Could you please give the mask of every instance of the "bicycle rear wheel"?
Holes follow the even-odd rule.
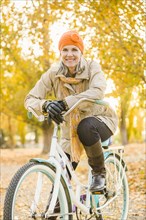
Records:
[[[50,198],[52,196],[52,192],[55,176],[55,168],[50,164],[46,164],[48,165],[32,162],[31,162],[22,167],[18,171],[13,178],[10,184],[6,194],[4,205],[4,220],[14,220],[37,219],[44,219],[46,210],[47,210]],[[57,219],[61,218],[67,220],[71,220],[72,216],[68,215],[72,210],[70,198],[63,178],[61,178],[59,189],[58,198],[59,209],[57,209],[58,213],[53,215],[58,215]],[[53,216],[48,219],[54,219]],[[36,192],[36,185],[37,187],[37,195]],[[39,177],[39,182],[38,180]]]
[[[127,179],[126,175],[125,170],[119,159],[115,156],[114,155],[110,155],[106,158],[105,162],[106,170],[106,187],[108,194],[109,192],[109,197],[106,197],[106,193],[105,195],[94,195],[92,196],[93,204],[98,204],[98,207],[104,206],[105,205],[106,206],[99,210],[98,209],[99,219],[108,220],[126,220],[128,215],[129,199],[129,191]]]

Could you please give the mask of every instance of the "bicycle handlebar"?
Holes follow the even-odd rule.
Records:
[[[93,102],[94,104],[95,100],[84,98],[83,98],[81,99],[74,104],[67,112],[65,112],[63,116],[66,116],[71,112],[82,102],[86,101]]]
[[[67,116],[70,112],[74,110],[81,102],[87,101],[97,104],[102,105],[109,106],[108,102],[107,102],[103,100],[96,100],[85,98],[83,98],[81,99],[74,104],[68,111],[63,114],[63,117]],[[40,122],[45,120],[45,116],[43,115],[38,115],[33,108],[29,106],[28,109],[28,111],[34,115]]]

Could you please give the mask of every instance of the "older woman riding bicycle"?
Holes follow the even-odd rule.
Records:
[[[66,111],[82,98],[86,98],[98,100],[104,98],[106,86],[106,81],[104,75],[98,62],[92,60],[88,61],[83,57],[84,45],[83,41],[77,31],[67,31],[60,38],[58,47],[60,52],[60,62],[53,64],[47,72],[43,74],[32,90],[30,91],[25,100],[25,107],[28,108],[29,106],[34,109],[38,113],[47,113],[51,119],[61,126],[61,141],[62,147],[69,158],[72,162],[74,169],[76,168],[83,150],[86,152],[89,164],[92,169],[92,182],[90,188],[90,192],[101,192],[105,187],[105,171],[104,158],[101,143],[113,135],[117,127],[117,118],[116,114],[112,108],[108,106],[98,105],[89,102],[82,104],[70,114],[71,115],[63,119],[62,113]],[[53,91],[56,97],[55,101],[46,100],[47,92]]]

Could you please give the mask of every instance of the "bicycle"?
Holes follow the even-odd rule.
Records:
[[[124,146],[119,146],[115,147],[109,146],[110,139],[102,143],[104,152],[106,172],[106,187],[103,194],[99,194],[97,193],[91,194],[89,188],[92,176],[90,166],[88,173],[87,184],[81,183],[74,170],[70,161],[62,149],[58,142],[58,126],[55,124],[49,157],[48,159],[36,158],[31,159],[30,161],[19,169],[12,179],[7,191],[4,204],[4,220],[8,220],[47,219],[54,219],[55,216],[58,219],[70,220],[75,219],[80,220],[87,219],[85,220],[93,219],[104,220],[108,219],[117,220],[126,220],[128,215],[129,195],[128,183],[126,173],[127,168],[123,158]],[[89,101],[101,105],[107,105],[106,101],[94,100],[84,98],[80,100],[70,109],[63,115],[66,116],[83,101]],[[29,109],[38,119],[40,121],[44,120],[44,116],[38,116],[34,110]],[[76,185],[74,190],[72,186],[72,181]],[[70,172],[71,179],[68,177]]]

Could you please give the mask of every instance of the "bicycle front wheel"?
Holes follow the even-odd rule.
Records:
[[[101,219],[108,220],[126,220],[128,215],[129,199],[129,189],[125,170],[124,166],[120,160],[114,155],[110,155],[106,158],[105,162],[106,172],[106,188],[107,190],[112,196],[106,201],[105,200],[105,196],[99,196],[99,206],[103,205],[107,203],[107,206],[100,210]],[[110,198],[112,202],[109,202]],[[112,199],[113,196],[113,201]]]
[[[10,184],[6,194],[4,206],[4,220],[14,220],[37,219],[45,219],[45,214],[48,208],[52,195],[53,188],[55,177],[55,168],[49,164],[45,165],[40,163],[31,162],[22,167],[18,171],[13,178]],[[60,219],[69,220],[73,219],[69,214],[72,210],[70,199],[64,180],[61,178],[59,187],[59,191],[56,205],[55,209],[55,213],[47,219]],[[55,218],[55,216],[59,216],[57,217]]]

